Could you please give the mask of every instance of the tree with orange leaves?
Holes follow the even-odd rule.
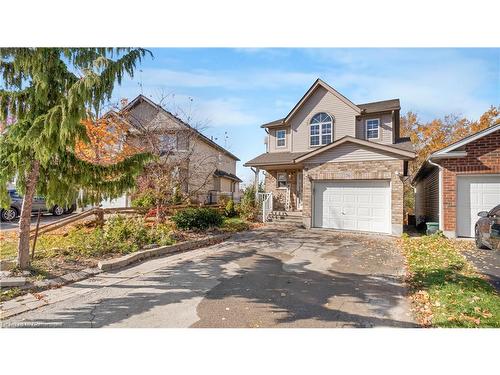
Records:
[[[414,146],[417,155],[415,159],[409,163],[409,175],[411,176],[416,173],[424,161],[434,152],[462,139],[467,136],[482,130],[488,127],[500,124],[500,107],[492,106],[480,116],[479,120],[473,121],[467,119],[453,114],[427,122],[420,122],[416,113],[412,112],[408,112],[400,118],[401,134],[404,137],[409,137]],[[405,201],[405,210],[409,213],[413,213],[414,193],[408,179],[405,184],[405,189],[404,193]]]
[[[416,150],[417,156],[415,160],[410,165],[410,172],[413,173],[417,171],[420,166],[428,157],[432,153],[462,139],[467,136],[475,133],[488,127],[500,124],[500,107],[492,106],[480,116],[479,120],[471,121],[466,118],[451,114],[441,119],[435,119],[429,122],[420,122],[416,113],[408,112],[400,118],[402,136],[409,137]]]
[[[104,165],[114,164],[122,161],[128,157],[143,151],[137,146],[128,141],[129,126],[126,121],[114,112],[109,112],[108,114],[95,120],[90,116],[80,122],[85,126],[88,140],[79,139],[75,145],[75,153],[78,158],[93,164]]]

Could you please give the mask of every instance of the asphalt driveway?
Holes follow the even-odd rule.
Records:
[[[324,230],[307,230],[283,227],[268,227],[264,229],[238,234],[225,243],[190,252],[152,260],[120,271],[107,273],[55,290],[44,292],[41,296],[49,305],[4,320],[2,325],[14,327],[302,327],[415,327],[409,308],[402,279],[404,272],[403,259],[393,239],[389,237],[348,234]]]

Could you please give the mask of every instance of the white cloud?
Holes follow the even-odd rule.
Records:
[[[271,109],[284,115],[294,106],[298,90],[305,90],[319,77],[324,79],[334,87],[357,103],[395,98],[400,98],[403,109],[417,111],[424,119],[451,113],[459,113],[475,119],[492,104],[483,94],[485,85],[498,79],[498,69],[484,61],[450,49],[307,49],[301,54],[292,56],[297,60],[296,69],[288,70],[255,67],[251,69],[234,67],[221,70],[178,70],[157,68],[143,69],[142,76],[143,87],[149,92],[156,92],[162,89],[168,92],[187,93],[204,96],[195,100],[200,115],[208,119],[213,126],[236,126],[256,124],[270,119],[262,118]],[[278,49],[244,49],[237,52],[251,55],[268,56],[291,52]],[[125,91],[134,96],[139,92],[136,77]],[[256,106],[256,101],[262,101],[264,95],[269,98],[269,106]],[[290,97],[291,88],[295,94]]]
[[[261,122],[253,110],[249,111],[243,108],[244,102],[238,99],[226,99],[221,98],[217,99],[207,100],[199,103],[198,108],[200,115],[207,119],[210,125],[216,127],[227,127],[251,125],[256,125]]]

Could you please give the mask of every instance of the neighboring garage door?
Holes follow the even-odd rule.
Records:
[[[457,229],[457,236],[466,237],[473,237],[475,225],[478,219],[477,213],[481,211],[488,211],[500,203],[500,175],[491,175],[489,176],[457,176]]]
[[[314,182],[314,211],[313,224],[315,227],[387,233],[391,233],[391,215],[390,182],[385,180],[364,180],[360,181],[342,181]]]

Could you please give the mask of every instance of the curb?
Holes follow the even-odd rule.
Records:
[[[192,241],[150,249],[140,251],[114,259],[98,262],[98,268],[102,271],[110,271],[125,267],[133,263],[151,258],[174,253],[192,250],[199,248],[213,245],[222,242],[232,235],[228,233],[218,235],[214,236]]]
[[[106,271],[118,270],[137,262],[164,255],[168,255],[209,246],[220,243],[231,237],[232,233],[224,233],[222,234],[177,244],[139,251],[125,256],[111,260],[99,262],[97,268],[88,268],[77,272],[69,273],[54,279],[37,281],[31,284],[26,284],[19,289],[46,288],[53,289],[94,276]],[[0,303],[0,320],[2,320],[49,304],[51,304],[42,297],[43,290],[26,294],[10,300]]]

